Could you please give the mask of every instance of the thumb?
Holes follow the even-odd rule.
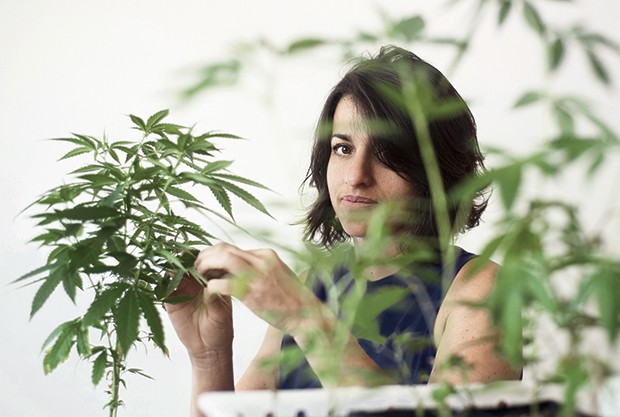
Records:
[[[207,288],[209,295],[215,295],[215,294],[227,296],[232,296],[234,293],[234,283],[232,279],[228,278],[220,278],[218,279],[213,279],[208,281]]]

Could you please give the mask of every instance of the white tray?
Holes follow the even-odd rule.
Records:
[[[199,409],[208,417],[296,417],[302,412],[307,417],[345,416],[354,411],[372,412],[399,409],[434,408],[437,404],[432,398],[432,391],[439,387],[435,385],[420,385],[418,386],[385,386],[374,388],[351,387],[345,388],[268,391],[226,392],[213,392],[200,395],[198,399]],[[560,386],[547,386],[536,389],[531,385],[517,381],[512,381],[480,385],[465,385],[456,387],[457,393],[449,395],[446,402],[454,411],[473,406],[480,408],[490,408],[527,405],[536,399],[562,402],[562,390]],[[595,415],[595,408],[588,400],[580,399],[578,407],[582,412]]]

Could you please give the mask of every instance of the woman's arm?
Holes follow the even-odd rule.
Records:
[[[469,306],[468,303],[479,303],[489,295],[493,288],[498,268],[497,264],[489,262],[475,273],[471,273],[473,261],[469,261],[457,274],[447,293],[439,311],[435,325],[434,334],[437,352],[429,382],[469,383],[519,379],[520,370],[512,368],[509,363],[498,354],[497,350],[499,330],[493,326],[489,313],[486,309]],[[454,356],[460,357],[464,367],[448,367],[447,365]]]
[[[307,360],[324,386],[364,385],[386,383],[381,370],[359,345],[356,338],[347,330],[341,329],[338,325],[338,319],[293,273],[280,259],[274,251],[266,249],[245,251],[229,244],[218,244],[202,252],[197,259],[196,266],[201,274],[208,275],[209,271],[226,271],[225,275],[218,279],[213,279],[208,282],[209,292],[227,296],[235,296],[257,315],[265,320],[282,334],[290,334],[304,353]],[[251,389],[274,385],[276,380],[259,372],[260,357],[249,370],[248,376],[244,377],[239,388]],[[277,353],[275,338],[267,340],[262,352]],[[369,380],[369,373],[376,377]]]
[[[256,355],[236,385],[236,390],[260,390],[264,389],[271,390],[277,388],[279,376],[279,369],[276,367],[272,369],[266,369],[263,364],[264,361],[273,358],[279,353],[283,335],[284,334],[273,326],[269,326],[265,335],[263,342]]]
[[[232,323],[232,305],[230,297],[210,294],[202,285],[192,278],[186,276],[172,295],[181,295],[193,297],[192,301],[178,304],[167,304],[166,309],[172,324],[179,338],[186,348],[192,365],[192,390],[190,406],[190,415],[194,417],[202,416],[196,406],[196,398],[199,393],[210,391],[234,390],[232,355],[233,328]]]

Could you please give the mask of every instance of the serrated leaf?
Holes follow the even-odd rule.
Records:
[[[242,140],[246,140],[242,137],[234,134],[223,132],[215,131],[211,131],[209,132],[201,135],[195,138],[196,140],[200,139],[211,138],[222,138],[227,139]]]
[[[233,174],[219,173],[214,173],[210,175],[215,178],[222,178],[226,179],[230,181],[236,182],[252,186],[258,188],[266,190],[271,191],[269,188],[255,181],[242,177]]]
[[[127,372],[139,375],[145,377],[145,378],[153,380],[153,378],[147,374],[142,371],[141,369],[135,368],[131,368],[127,369]]]
[[[131,114],[129,116],[133,123],[142,131],[146,131],[146,126],[145,122],[139,117]]]
[[[258,210],[270,216],[271,216],[267,210],[264,206],[258,199],[248,192],[237,186],[231,183],[223,181],[220,181],[220,184],[229,191],[231,192],[248,204]]]
[[[227,168],[231,165],[232,165],[233,161],[228,161],[220,160],[222,161],[218,161],[212,162],[208,164],[201,170],[201,174],[204,175],[217,171],[223,170]]]
[[[153,336],[153,340],[162,351],[167,354],[167,349],[165,345],[164,331],[161,317],[153,302],[153,299],[147,294],[139,290],[138,295],[138,300],[142,311]]]
[[[138,336],[138,331],[140,312],[139,303],[137,299],[135,290],[131,288],[127,290],[115,309],[113,309],[113,315],[117,338],[124,356],[129,352],[129,350]]]
[[[97,324],[103,318],[106,313],[110,311],[127,288],[126,284],[121,285],[116,285],[108,288],[96,296],[83,317],[82,322],[84,326],[92,326]]]
[[[75,342],[74,340],[76,327],[73,325],[63,328],[51,349],[46,354],[44,357],[43,364],[45,374],[48,374],[56,368],[59,364],[67,359],[70,353],[72,347]]]
[[[117,183],[117,179],[108,175],[104,174],[87,174],[89,173],[78,176],[78,178],[86,180],[92,183],[91,187],[97,187],[104,185],[108,185]]]
[[[40,287],[35,295],[33,300],[30,315],[31,319],[37,311],[41,308],[61,282],[63,278],[64,269],[62,265],[57,268],[53,269]]]
[[[86,147],[92,150],[96,150],[96,140],[87,136],[75,134],[74,133],[75,137],[63,138],[55,138],[49,139],[53,141],[57,141],[68,142],[77,145],[81,147]]]
[[[151,129],[153,133],[166,134],[177,134],[177,135],[181,134],[181,129],[184,129],[185,127],[180,125],[167,123],[160,123],[155,126]]]
[[[232,211],[232,207],[231,203],[230,198],[225,190],[219,186],[209,185],[208,187],[213,194],[220,205],[227,213],[231,218],[234,218]]]
[[[42,351],[55,339],[68,327],[72,326],[75,324],[75,320],[72,320],[65,322],[56,327],[48,336],[42,345],[41,349]]]
[[[76,324],[76,334],[77,348],[78,354],[82,357],[88,357],[91,353],[91,349],[89,341],[88,333],[88,329],[82,326],[78,321]]]
[[[75,304],[76,291],[77,292],[78,287],[81,291],[83,288],[82,280],[79,274],[75,271],[67,271],[63,276],[62,281],[63,287],[66,293]]]
[[[103,169],[103,166],[99,165],[92,164],[77,169],[71,172],[70,174],[78,174],[91,172]]]
[[[545,25],[540,16],[537,10],[528,0],[523,2],[523,10],[525,19],[529,26],[538,34],[542,36],[545,33],[546,29]]]
[[[44,265],[29,272],[21,276],[10,283],[10,284],[14,284],[25,280],[39,275],[49,270],[58,266],[58,264],[54,263],[49,263],[45,265]]]
[[[326,40],[317,38],[307,38],[305,39],[300,39],[293,42],[286,48],[286,53],[291,54],[297,53],[303,51],[314,48],[326,44],[327,42]]]
[[[169,186],[166,190],[167,193],[183,200],[190,201],[199,202],[199,200],[191,194],[188,192],[182,189],[173,186]]]
[[[151,131],[153,127],[163,119],[169,115],[169,111],[168,109],[164,109],[164,110],[159,111],[149,117],[146,123],[146,130]]]
[[[59,159],[57,160],[59,161],[67,159],[86,153],[92,152],[92,150],[88,148],[84,147],[79,147],[81,148],[76,148],[68,152]]]
[[[93,385],[98,385],[104,375],[107,364],[107,353],[104,349],[97,357],[93,363],[92,375],[91,378]]]
[[[73,208],[57,211],[55,213],[58,217],[73,220],[95,220],[118,216],[118,211],[110,207],[100,206],[79,206]]]

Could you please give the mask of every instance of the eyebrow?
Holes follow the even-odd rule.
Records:
[[[351,142],[351,138],[349,135],[338,133],[333,133],[331,137],[334,138],[338,138],[345,141],[350,142]]]

